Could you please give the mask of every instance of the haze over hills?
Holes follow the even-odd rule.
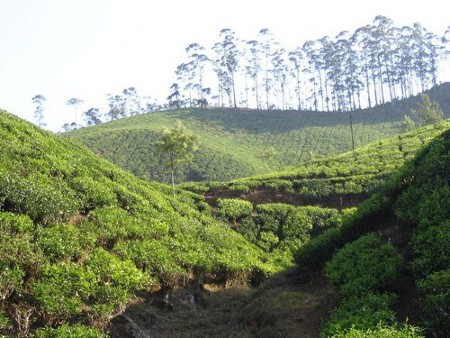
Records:
[[[349,113],[341,112],[272,111],[221,109],[183,109],[170,111],[150,113],[73,131],[64,135],[83,143],[96,153],[143,179],[168,183],[167,171],[163,164],[164,160],[161,155],[154,152],[153,143],[163,127],[172,127],[178,119],[190,130],[200,138],[200,146],[190,167],[181,167],[176,177],[178,182],[189,181],[223,181],[270,172],[288,166],[296,166],[309,160],[339,154],[353,149]],[[382,105],[374,108],[355,111],[351,113],[356,147],[397,134],[402,133],[402,121],[418,103],[418,96]],[[446,83],[435,87],[426,93],[440,104],[446,116],[450,118],[450,84]]]

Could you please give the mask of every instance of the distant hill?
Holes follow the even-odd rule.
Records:
[[[181,120],[189,129],[200,137],[201,143],[192,165],[181,168],[177,176],[179,181],[223,181],[270,172],[288,166],[295,166],[310,160],[343,153],[352,149],[349,112],[306,112],[284,111],[263,111],[231,109],[185,109],[180,110],[151,113],[77,130],[63,135],[83,143],[96,153],[143,179],[164,182],[168,181],[167,171],[162,164],[164,159],[154,152],[153,143],[163,127],[172,127],[176,120]],[[418,97],[398,101],[373,108],[352,112],[353,129],[356,147],[400,133],[403,118],[418,101]],[[428,91],[431,97],[439,102],[447,117],[450,117],[450,83],[445,83]]]

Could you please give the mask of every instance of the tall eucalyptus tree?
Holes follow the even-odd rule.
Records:
[[[44,121],[44,112],[45,108],[44,105],[47,100],[43,95],[39,94],[37,95],[36,95],[32,98],[32,102],[36,105],[34,112],[34,117],[36,121],[37,124],[42,128],[46,126],[46,124]]]
[[[302,110],[302,94],[301,96],[302,90],[302,74],[304,66],[305,58],[304,52],[301,48],[297,48],[293,51],[289,52],[288,57],[289,55],[290,73],[295,83],[295,89],[297,104],[297,108],[299,111]]]
[[[205,53],[205,47],[204,47],[197,43],[192,43],[186,48],[192,73],[192,77],[191,79],[193,83],[191,84],[193,88],[197,89],[196,98],[198,100],[204,99],[204,93],[205,95],[204,86],[204,78],[205,68],[209,60],[209,59]]]

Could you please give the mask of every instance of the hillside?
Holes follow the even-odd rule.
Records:
[[[150,304],[148,308],[138,307],[126,313],[155,337],[209,337],[213,336],[276,337],[390,337],[394,338],[447,337],[450,332],[448,323],[450,242],[448,224],[450,217],[450,126],[448,121],[439,128],[427,127],[402,136],[405,145],[414,146],[418,153],[409,148],[412,155],[406,160],[392,161],[397,156],[385,158],[384,166],[391,164],[390,175],[379,182],[376,193],[355,208],[339,211],[330,207],[296,206],[278,203],[266,203],[255,205],[238,198],[223,198],[216,201],[216,216],[226,218],[232,227],[259,246],[270,252],[291,250],[295,255],[298,266],[283,272],[269,279],[258,289],[235,288],[223,290],[207,290],[202,293],[202,302],[193,308],[178,303],[167,313]],[[341,166],[352,162],[352,157],[343,155],[327,161],[336,161]],[[145,322],[139,315],[144,310],[152,319],[151,323]],[[302,243],[296,247],[293,238]],[[120,322],[115,322],[116,328],[120,328]],[[276,195],[273,191],[266,196]]]
[[[185,109],[180,110],[151,113],[77,130],[63,135],[86,144],[91,150],[130,172],[143,179],[164,182],[168,182],[167,170],[163,166],[163,158],[154,152],[153,143],[163,127],[172,127],[177,120],[181,120],[187,128],[200,137],[201,143],[191,166],[180,168],[177,181],[224,181],[266,173],[288,166],[296,166],[312,159],[322,158],[352,150],[349,113],[329,112],[264,111],[221,109]],[[398,101],[373,108],[352,112],[353,127],[356,147],[400,133],[403,117],[417,104],[418,98],[414,97],[407,100]],[[428,92],[432,98],[438,101],[445,112],[446,116],[450,118],[450,84],[447,83],[436,87]]]
[[[57,329],[63,335],[73,331],[76,336],[100,336],[99,331],[92,331],[81,324],[101,328],[128,306],[139,301],[139,295],[171,288],[180,284],[209,283],[222,285],[260,283],[262,279],[290,263],[279,259],[276,264],[266,253],[220,222],[207,215],[208,207],[199,196],[187,192],[181,193],[174,200],[169,187],[155,183],[151,184],[136,178],[95,155],[85,148],[59,136],[48,133],[5,112],[0,112],[0,335],[25,337],[37,330],[39,337],[49,337],[54,330],[50,328],[65,324]],[[73,328],[67,325],[77,323]]]
[[[82,146],[41,130],[2,111],[0,115],[0,335],[48,337],[103,337],[105,332],[112,337],[130,337],[148,335],[157,337],[208,336],[288,336],[315,337],[336,334],[340,337],[391,337],[421,337],[419,327],[427,328],[426,335],[448,336],[448,264],[450,260],[448,230],[449,210],[450,134],[448,120],[437,127],[427,127],[364,147],[356,152],[310,163],[293,173],[286,172],[268,177],[273,189],[267,193],[276,203],[235,198],[216,198],[211,209],[199,195],[186,191],[173,198],[170,186],[140,180],[95,155]],[[279,203],[277,195],[289,195],[302,180],[325,179],[316,186],[329,187],[301,203]],[[338,191],[346,198],[353,195],[354,201],[333,207],[325,197],[324,191]],[[365,175],[372,188],[363,194],[376,193],[360,205],[358,177]],[[245,184],[234,188],[233,193],[250,192]],[[341,177],[352,183],[337,185],[333,179]],[[294,255],[298,266],[276,274],[290,266]],[[265,281],[261,287],[255,289],[244,287]],[[205,185],[197,185],[197,189],[205,192]],[[408,316],[412,322],[403,327],[404,322]]]
[[[420,337],[420,331],[410,327],[397,326],[396,322],[410,319],[410,323],[423,327],[422,333],[428,337],[448,337],[450,333],[449,319],[450,289],[450,187],[450,128],[422,148],[414,158],[403,166],[383,187],[380,191],[358,207],[357,212],[339,228],[329,229],[302,247],[297,254],[297,264],[314,271],[323,271],[341,295],[341,306],[333,311],[329,320],[322,329],[322,336],[353,337]],[[403,331],[394,334],[387,328],[395,324],[395,331]]]
[[[313,160],[296,167],[290,167],[281,171],[224,182],[190,182],[179,185],[185,189],[205,195],[206,199],[211,205],[216,206],[217,199],[224,198],[237,198],[249,201],[254,204],[271,203],[285,203],[293,205],[316,205],[326,207],[335,207],[340,209],[355,206],[375,192],[377,192],[385,181],[415,155],[418,150],[444,131],[450,128],[450,120],[446,120],[438,125],[419,128],[413,131],[401,134],[368,144],[346,153],[319,160]]]

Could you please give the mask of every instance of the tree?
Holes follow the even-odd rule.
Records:
[[[412,111],[417,117],[420,126],[423,126],[437,123],[443,119],[443,112],[439,105],[436,101],[430,99],[430,97],[426,94],[422,94],[421,97],[422,102],[418,105],[417,109],[413,109]]]
[[[39,94],[32,98],[33,103],[37,105],[36,106],[34,113],[34,117],[36,121],[40,127],[45,127],[46,125],[44,121],[44,117],[43,113],[45,108],[44,107],[44,103],[46,99],[43,95]]]
[[[90,126],[100,124],[103,122],[100,119],[100,112],[99,108],[90,108],[88,111],[84,112],[85,118],[87,122],[87,125]]]
[[[173,83],[171,87],[170,88],[171,91],[169,96],[166,98],[168,99],[170,108],[173,108],[180,109],[181,105],[180,98],[180,87],[177,83]]]
[[[111,121],[116,120],[122,117],[126,117],[125,105],[125,101],[123,97],[121,95],[107,94],[107,99],[108,101],[109,111],[105,114],[109,116]]]
[[[216,73],[218,75],[219,85],[226,91],[231,105],[235,108],[237,108],[236,93],[236,82],[235,75],[239,68],[239,62],[242,54],[238,47],[238,41],[235,36],[235,32],[230,29],[226,28],[220,31],[221,42],[216,43],[213,47],[214,52],[216,53],[216,57],[213,62]]]
[[[124,89],[123,89],[122,93],[124,94],[124,101],[123,103],[124,105],[125,114],[126,116],[128,111],[129,115],[130,116],[134,116],[141,113],[142,112],[141,105],[141,100],[139,96],[135,87],[129,87]]]
[[[209,59],[204,53],[205,48],[197,43],[192,43],[186,48],[186,52],[190,61],[189,63],[192,65],[192,72],[193,72],[191,80],[193,87],[197,89],[197,93],[196,98],[197,100],[204,99],[204,93],[205,95],[204,86],[204,72],[206,64],[209,62]]]
[[[180,120],[176,124],[172,129],[165,128],[161,131],[162,135],[155,143],[156,150],[161,153],[167,155],[168,159],[165,164],[170,170],[170,174],[174,197],[175,199],[175,181],[174,176],[176,167],[180,164],[183,163],[189,164],[193,159],[193,154],[198,148],[198,137],[187,130]]]
[[[65,103],[68,105],[74,107],[75,115],[75,122],[78,126],[79,123],[78,118],[78,110],[81,104],[83,104],[84,101],[78,98],[74,98],[76,97],[70,99]]]

